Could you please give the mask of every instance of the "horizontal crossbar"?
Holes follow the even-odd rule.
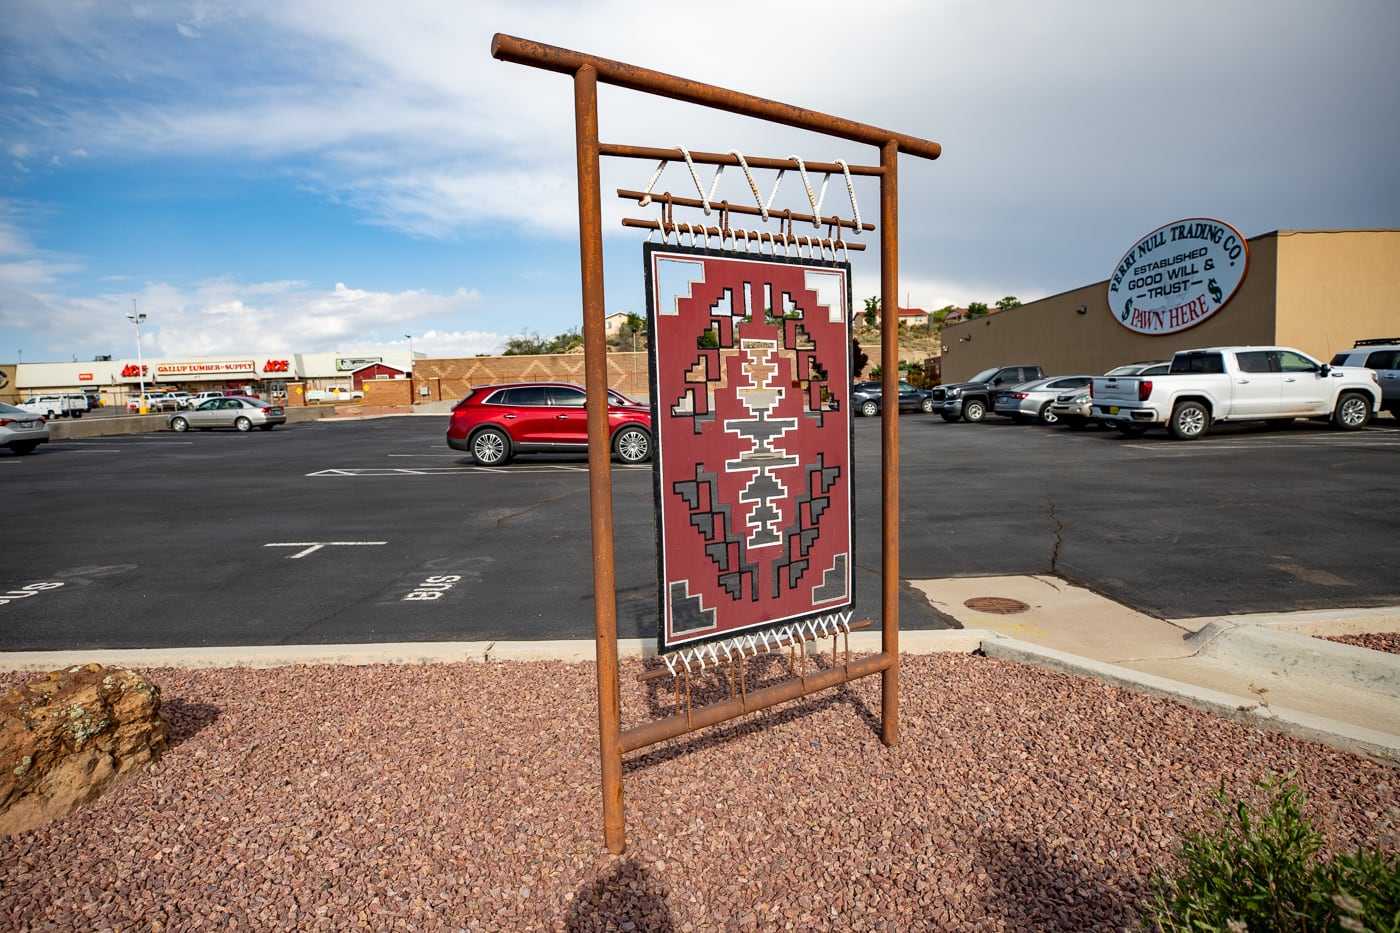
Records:
[[[621,752],[626,753],[738,717],[796,699],[848,682],[898,667],[898,656],[881,653],[863,657],[802,677],[798,677],[743,695],[623,730],[620,737]]]
[[[779,170],[790,170],[799,167],[793,158],[776,158],[744,156],[741,163],[740,157],[733,153],[718,153],[689,151],[690,161],[699,164],[730,165],[737,166],[745,163],[751,168]],[[684,162],[686,153],[678,148],[668,149],[607,144],[600,144],[600,154],[604,156]],[[863,176],[882,176],[885,170],[879,166],[841,165],[836,163],[803,161],[803,167],[810,172],[837,174],[849,169],[850,175]]]

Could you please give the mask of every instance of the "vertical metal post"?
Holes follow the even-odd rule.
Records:
[[[898,292],[898,141],[891,139],[883,144],[881,156],[881,240],[882,394],[885,401],[882,407],[882,651],[893,661],[882,673],[882,741],[887,745],[897,744],[899,737],[898,711],[899,707],[899,474],[898,337],[899,315]]]
[[[600,745],[605,842],[609,851],[617,855],[625,851],[625,827],[623,806],[620,697],[617,644],[615,567],[610,450],[607,411],[607,374],[597,94],[597,71],[590,65],[582,65],[574,75],[583,319],[589,448],[589,478],[593,555],[593,569]]]

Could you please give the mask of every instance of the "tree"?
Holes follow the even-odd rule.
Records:
[[[973,302],[968,304],[968,314],[967,316],[969,320],[986,316],[990,313],[988,307],[985,303],[977,302]]]
[[[859,378],[868,362],[868,355],[864,353],[856,339],[852,337],[851,358],[851,370],[853,377]]]
[[[957,310],[955,306],[951,304],[933,312],[930,318],[930,323],[933,328],[941,328],[949,314]]]
[[[864,312],[863,316],[865,324],[872,327],[878,323],[881,301],[878,297],[872,296],[864,299]]]
[[[550,341],[542,352],[553,354],[563,354],[581,348],[583,344],[583,338],[579,328],[574,328],[557,336]]]
[[[520,335],[507,338],[502,356],[525,355],[536,355],[546,352],[545,348],[546,344],[537,333],[528,331]]]
[[[1022,304],[1019,299],[1014,296],[1006,296],[996,302],[996,307],[1002,310],[1018,307]]]

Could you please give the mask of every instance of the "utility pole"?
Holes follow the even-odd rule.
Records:
[[[146,319],[147,315],[137,311],[136,299],[132,297],[133,312],[127,314],[127,318],[135,325],[138,357],[138,374],[140,389],[138,413],[143,415],[148,413],[146,398],[144,375],[145,371],[142,356],[140,326]]]

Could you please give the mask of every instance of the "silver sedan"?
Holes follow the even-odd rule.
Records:
[[[1058,421],[1058,415],[1050,408],[1060,394],[1088,386],[1092,376],[1059,376],[1040,379],[1001,390],[995,395],[993,409],[996,414],[1008,416],[1019,422],[1037,419],[1043,424],[1052,424]]]
[[[284,408],[259,399],[237,396],[210,399],[189,410],[172,415],[168,421],[169,427],[176,432],[184,432],[191,429],[208,430],[214,428],[233,428],[243,432],[251,431],[255,427],[268,432],[277,425],[287,423]]]
[[[46,419],[39,415],[11,405],[0,403],[0,445],[19,455],[32,453],[39,445],[49,441],[50,434]]]

